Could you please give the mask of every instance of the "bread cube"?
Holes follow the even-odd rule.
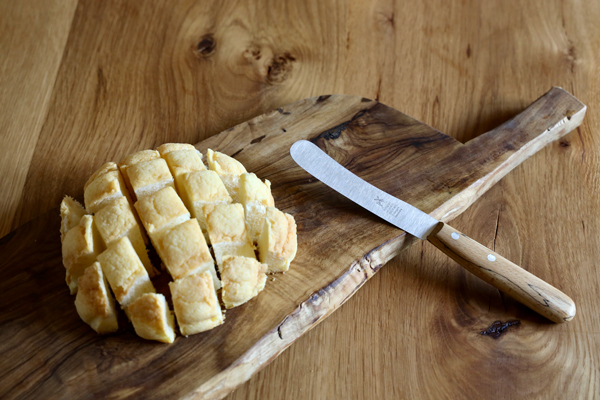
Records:
[[[122,174],[125,183],[127,187],[130,192],[133,199],[136,200],[135,194],[130,182],[128,171],[129,167],[139,163],[151,160],[160,158],[160,152],[153,150],[143,150],[131,154],[122,159],[119,163],[118,166]]]
[[[78,280],[78,290],[75,302],[76,309],[81,319],[91,327],[95,331],[100,334],[105,334],[117,331],[118,327],[117,316],[113,296],[108,287],[106,279],[98,262],[95,262],[87,268],[82,276]]]
[[[240,202],[239,195],[239,187],[240,175],[247,172],[244,166],[238,161],[231,157],[219,152],[208,149],[207,152],[207,160],[209,167],[209,169],[215,171],[219,176],[223,182],[229,194],[235,203]]]
[[[205,205],[227,204],[233,202],[227,191],[223,183],[214,171],[205,170],[205,171],[192,172],[185,174],[181,177],[182,181],[182,198],[193,216],[197,219],[208,243],[211,243],[207,231],[205,215],[203,209]]]
[[[295,257],[297,249],[297,242],[296,225],[293,217],[289,214],[284,213],[274,207],[268,207],[265,220],[261,234],[258,241],[259,260],[263,263],[267,264],[269,268],[269,272],[280,272],[287,271],[291,262]]]
[[[255,258],[254,248],[248,236],[244,218],[244,212],[241,204],[222,204],[213,206],[209,205],[204,207],[204,211],[207,219],[207,227],[218,267],[222,272],[222,257],[226,255],[247,256],[245,257]]]
[[[200,228],[196,219],[191,219],[172,228],[161,231],[154,238],[156,249],[170,274],[176,280],[194,273],[208,271],[211,273],[216,290],[222,286],[217,276],[213,259]]]
[[[107,246],[124,237],[128,237],[132,245],[150,277],[156,276],[156,272],[150,261],[144,241],[141,228],[136,219],[132,209],[129,203],[125,197],[121,197],[109,205],[99,210],[94,217],[95,223],[100,235]]]
[[[210,272],[206,271],[189,275],[173,282],[169,283],[175,313],[181,334],[186,336],[209,330],[223,323],[224,319],[216,294]]]
[[[85,215],[80,218],[79,224],[68,231],[62,243],[62,253],[63,261],[66,271],[66,282],[70,289],[71,295],[77,293],[77,280],[83,275],[86,268],[95,262],[98,255],[104,250],[104,246],[93,220],[93,216],[89,215]]]
[[[270,188],[270,181],[266,180],[263,182],[253,173],[245,173],[240,176],[240,192],[239,190],[240,201],[244,207],[245,213],[245,218],[250,238],[253,242],[256,242],[262,230],[266,213],[266,207],[274,207],[274,200]]]
[[[116,299],[124,310],[144,293],[155,293],[155,289],[144,266],[135,251],[128,237],[125,236],[111,244],[104,252],[98,255],[98,260],[114,294]]]
[[[127,169],[127,172],[131,186],[135,194],[137,200],[140,200],[147,196],[152,194],[168,186],[174,187],[174,179],[165,160],[160,158],[138,163],[131,166]]]
[[[189,212],[177,194],[174,188],[170,187],[166,187],[149,196],[137,201],[135,207],[142,222],[147,232],[151,238],[154,233],[177,225],[191,218]]]
[[[61,242],[63,241],[66,234],[69,230],[78,225],[82,217],[87,213],[81,204],[69,196],[65,196],[60,205],[61,223],[60,233],[61,235]]]
[[[129,315],[137,335],[145,339],[154,340],[165,343],[173,343],[175,338],[174,325],[174,318],[172,313],[169,308],[164,295],[153,293],[145,293],[139,297],[129,305],[128,310]]]
[[[112,170],[96,177],[93,181],[92,180],[84,191],[84,201],[86,209],[88,213],[94,213],[103,207],[107,206],[112,202],[122,197],[128,197],[129,194],[122,177],[118,170]]]
[[[266,282],[266,274],[268,267],[266,264],[262,264],[253,258],[224,255],[222,261],[223,265],[221,271],[221,275],[223,288],[222,293],[222,299],[226,308],[231,308],[236,307],[248,301],[258,295],[259,292],[263,290]]]

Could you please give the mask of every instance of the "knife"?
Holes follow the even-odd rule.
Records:
[[[576,308],[573,300],[556,288],[455,229],[401,200],[373,186],[343,167],[314,144],[305,140],[300,140],[291,145],[290,154],[296,163],[314,177],[354,202],[395,226],[423,240],[427,240],[470,272],[545,317],[557,323],[570,321],[575,316]]]

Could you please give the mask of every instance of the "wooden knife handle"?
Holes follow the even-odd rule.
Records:
[[[431,243],[476,276],[507,294],[528,307],[547,318],[557,323],[570,321],[575,316],[576,308],[572,299],[556,288],[460,232],[448,225],[440,222],[440,224],[428,238]]]

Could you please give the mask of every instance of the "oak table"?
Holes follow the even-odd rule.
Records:
[[[572,1],[487,2],[307,1],[284,2],[26,0],[0,2],[0,237],[55,206],[66,192],[80,197],[84,181],[102,162],[167,142],[197,142],[259,114],[308,97],[331,93],[350,94],[376,99],[465,142],[505,122],[553,86],[562,86],[588,105],[587,117],[577,131],[550,145],[514,170],[451,224],[458,229],[568,293],[578,306],[574,321],[556,326],[468,274],[428,243],[417,243],[387,264],[344,306],[300,339],[264,369],[230,395],[230,399],[329,398],[594,398],[600,396],[600,315],[595,296],[600,290],[600,274],[595,267],[600,246],[598,135],[600,121],[595,110],[600,103],[600,3]],[[520,321],[506,328],[497,339],[479,334],[495,321]]]

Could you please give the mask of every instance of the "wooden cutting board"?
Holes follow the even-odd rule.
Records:
[[[59,233],[59,212],[55,208],[0,239],[0,305],[0,397],[65,398],[221,398],[273,359],[291,343],[341,305],[390,259],[416,240],[370,214],[308,175],[289,156],[290,145],[298,139],[310,139],[351,171],[377,186],[446,222],[455,217],[522,161],[581,124],[587,107],[565,91],[555,87],[520,114],[500,127],[463,144],[379,102],[353,96],[322,96],[301,101],[241,124],[196,145],[203,153],[208,147],[232,155],[260,177],[270,179],[277,207],[294,215],[298,225],[299,252],[288,273],[269,277],[266,288],[255,300],[227,312],[225,324],[208,332],[186,338],[179,336],[171,346],[139,339],[129,325],[109,337],[98,335],[79,319],[64,280]],[[549,282],[562,289],[561,282]]]

